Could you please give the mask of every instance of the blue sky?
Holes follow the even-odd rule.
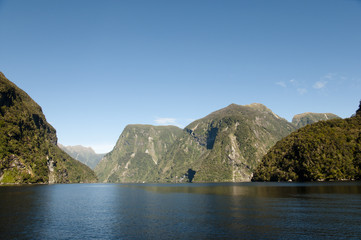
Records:
[[[98,153],[110,151],[126,125],[135,123],[160,125],[169,124],[184,127],[192,121],[233,103],[244,105],[256,102],[264,104],[277,114],[290,121],[295,114],[306,112],[331,112],[345,118],[354,113],[361,98],[361,1],[351,0],[225,0],[167,0],[163,1],[153,0],[112,1],[70,0],[31,0],[0,1],[0,69],[7,77],[30,95],[42,107],[47,119],[56,128],[60,144],[92,146]]]

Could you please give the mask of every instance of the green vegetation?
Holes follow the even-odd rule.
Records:
[[[95,175],[88,167],[73,159],[66,154],[56,146],[57,142],[56,131],[51,125],[47,123],[44,115],[40,106],[33,101],[27,94],[10,81],[6,79],[4,75],[0,72],[0,183],[50,183],[81,182],[97,181]]]
[[[355,116],[347,119],[337,119],[326,121],[321,121],[305,127],[295,132],[278,142],[264,157],[261,163],[255,171],[253,181],[314,181],[337,180],[361,180],[361,102],[360,107]]]

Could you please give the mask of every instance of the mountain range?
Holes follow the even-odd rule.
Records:
[[[194,121],[182,130],[176,127],[168,126],[136,125],[128,125],[120,136],[114,149],[104,157],[96,167],[95,172],[101,182],[210,182],[231,182],[250,181],[256,168],[267,151],[276,144],[276,142],[298,129],[300,125],[293,124],[275,114],[263,104],[254,103],[246,106],[232,104],[227,107],[214,112],[201,119]],[[335,116],[328,114],[318,114],[308,113],[295,116],[299,123],[311,123],[311,119],[315,122],[322,120],[322,115],[331,118]]]
[[[88,167],[72,158],[57,146],[57,138],[55,129],[47,122],[40,106],[27,94],[10,81],[0,71],[0,183],[62,183],[85,182],[96,182],[97,179],[93,171]]]
[[[264,105],[257,103],[246,105],[232,104],[191,123],[183,129],[174,126],[130,125],[126,126],[112,151],[103,156],[95,153],[93,149],[80,146],[63,146],[57,143],[56,131],[46,120],[41,108],[34,100],[0,73],[0,183],[53,183],[96,182],[98,177],[100,182],[225,182],[258,181],[287,181],[360,179],[361,160],[360,123],[361,106],[354,116],[348,119],[342,119],[331,113],[307,113],[295,115],[291,123],[275,114]]]

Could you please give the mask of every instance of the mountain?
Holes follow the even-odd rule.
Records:
[[[284,119],[276,115],[269,109],[263,105],[257,103],[244,106],[232,104],[227,107],[212,113],[205,117],[195,121],[188,125],[184,130],[187,134],[174,144],[168,153],[166,166],[163,170],[163,176],[173,178],[188,178],[190,174],[192,179],[186,179],[198,182],[229,182],[250,181],[253,171],[260,161],[263,155],[279,140],[294,131],[295,127]]]
[[[99,162],[105,154],[97,154],[92,148],[79,145],[73,146],[64,146],[60,144],[58,144],[59,147],[68,154],[75,159],[83,163],[92,169],[96,168],[95,167]]]
[[[96,177],[93,171],[83,164],[73,159],[63,151],[57,147],[57,138],[55,129],[47,122],[40,106],[27,94],[10,81],[0,71],[0,183],[61,183],[84,182],[96,182]]]
[[[305,126],[319,121],[323,121],[333,119],[339,119],[340,117],[334,114],[330,113],[314,113],[308,112],[306,113],[298,114],[293,117],[292,122],[297,128],[300,128]]]
[[[95,169],[99,180],[107,182],[178,182],[185,181],[208,182],[231,181],[235,182],[242,181],[250,181],[253,171],[260,161],[262,157],[276,142],[296,129],[293,125],[275,114],[262,104],[253,104],[245,106],[231,104],[230,106],[210,114],[203,118],[195,121],[188,125],[183,131],[177,127],[163,126],[157,127],[149,125],[130,125],[125,128],[118,141],[113,151],[106,155]]]
[[[346,180],[361,179],[361,101],[360,107],[353,117],[345,119],[336,119],[325,121],[321,121],[304,127],[286,137],[277,143],[263,158],[261,163],[255,171],[253,181],[313,181],[336,180]]]
[[[180,128],[173,126],[132,125],[129,125],[125,127],[114,148],[110,153],[106,154],[95,168],[99,181],[104,182],[153,182],[158,181],[159,176],[158,171],[158,163],[163,160],[164,154],[183,132]]]

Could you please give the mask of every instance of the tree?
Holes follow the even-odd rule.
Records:
[[[356,115],[361,115],[361,99],[360,101],[359,108],[356,112]]]

